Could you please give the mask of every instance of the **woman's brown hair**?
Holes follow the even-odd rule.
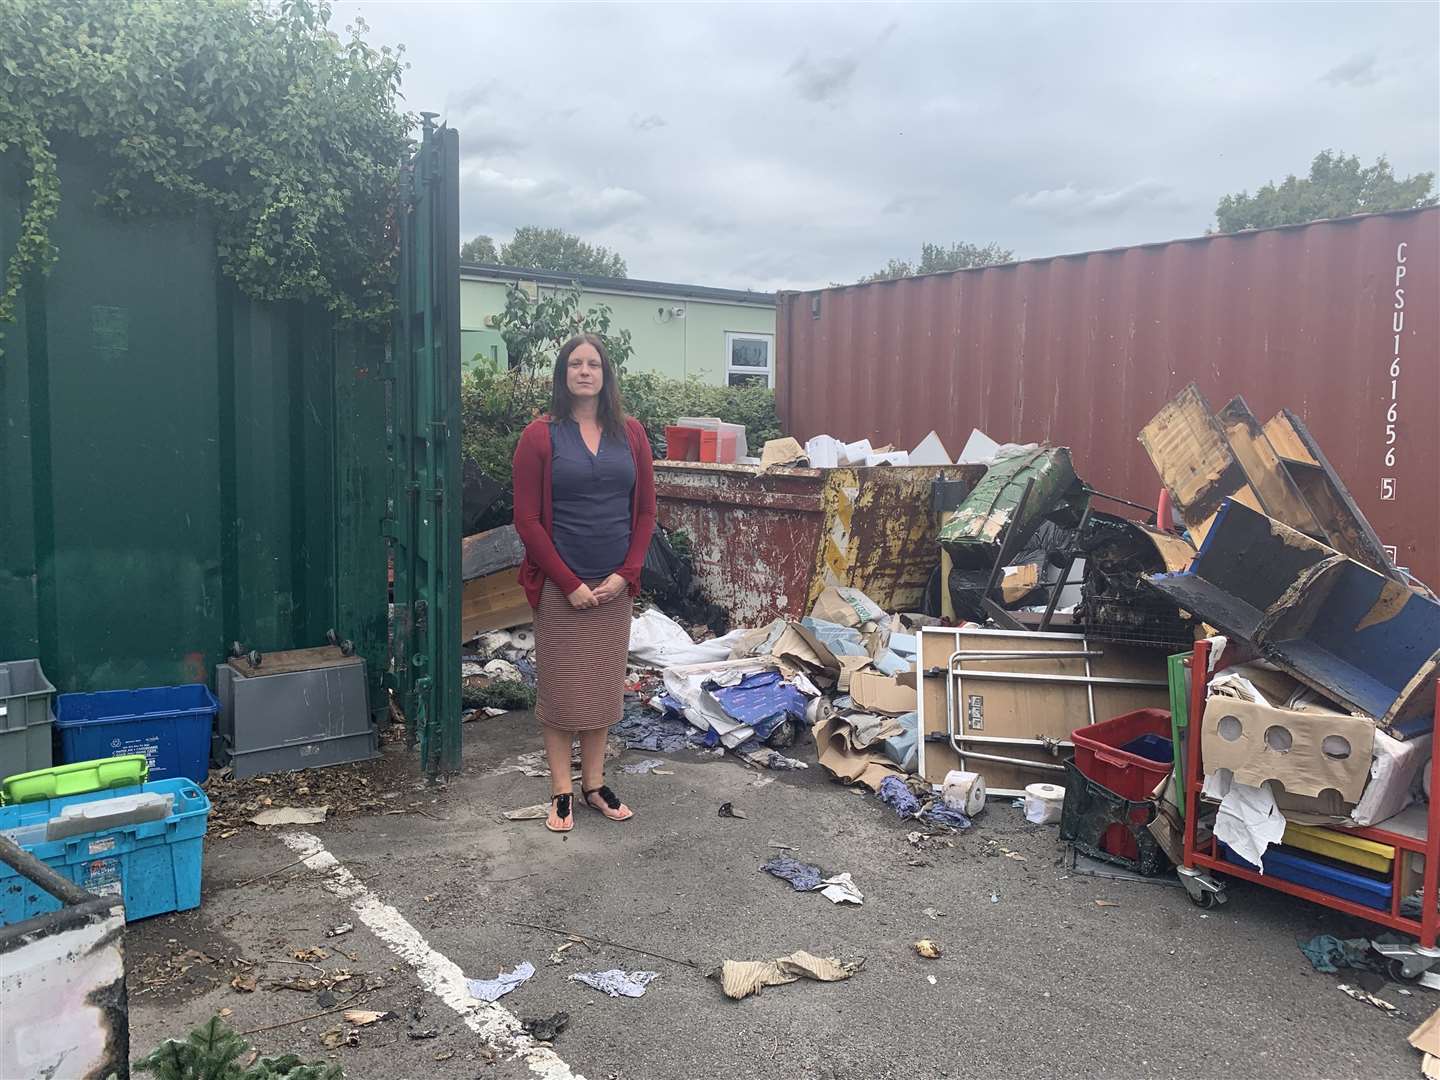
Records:
[[[586,333],[575,336],[565,343],[559,351],[554,371],[550,416],[555,423],[571,418],[573,405],[572,397],[567,384],[568,365],[571,354],[582,344],[589,344],[598,352],[602,367],[602,383],[598,403],[598,422],[605,433],[616,439],[625,439],[627,417],[616,374],[603,341],[598,335]]]

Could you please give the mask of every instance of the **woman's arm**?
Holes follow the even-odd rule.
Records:
[[[515,528],[530,558],[567,598],[583,585],[560,555],[541,520],[545,463],[541,441],[549,436],[543,424],[534,424],[526,429],[517,445],[513,461],[512,473]]]
[[[639,422],[632,419],[631,423],[638,429],[638,437],[632,429],[631,445],[635,452],[637,512],[627,556],[619,574],[633,586],[638,586],[644,562],[656,524],[656,496],[654,482],[653,458],[648,437]]]

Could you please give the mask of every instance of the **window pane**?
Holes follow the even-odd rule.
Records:
[[[769,349],[768,341],[761,339],[745,339],[737,338],[731,340],[730,363],[732,367],[741,367],[767,369],[769,365],[768,353]]]
[[[766,375],[757,373],[730,372],[728,378],[728,385],[734,387],[747,385],[768,386],[768,379]]]

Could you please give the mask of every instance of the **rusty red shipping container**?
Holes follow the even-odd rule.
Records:
[[[957,455],[973,427],[1001,441],[1042,441],[1072,447],[1077,472],[1099,490],[1153,505],[1160,481],[1135,437],[1165,402],[1194,381],[1216,409],[1238,394],[1263,421],[1284,407],[1301,416],[1399,564],[1440,588],[1440,211],[1432,208],[1042,259],[881,283],[780,294],[777,313],[777,399],[785,429],[803,441],[818,433],[912,446],[933,428]]]

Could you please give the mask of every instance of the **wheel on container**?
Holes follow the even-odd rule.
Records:
[[[252,668],[257,668],[261,665],[263,657],[259,650],[251,650],[247,658],[249,663]]]
[[[355,647],[352,641],[348,639],[340,640],[339,648],[343,656],[349,657],[354,655]]]
[[[1188,894],[1193,904],[1204,910],[1209,910],[1215,908],[1219,903],[1218,894],[1207,890],[1203,890],[1197,895],[1192,895]]]
[[[1387,964],[1387,970],[1390,980],[1394,982],[1417,982],[1425,972],[1417,971],[1412,975],[1407,975],[1404,961],[1399,958],[1390,958]]]

